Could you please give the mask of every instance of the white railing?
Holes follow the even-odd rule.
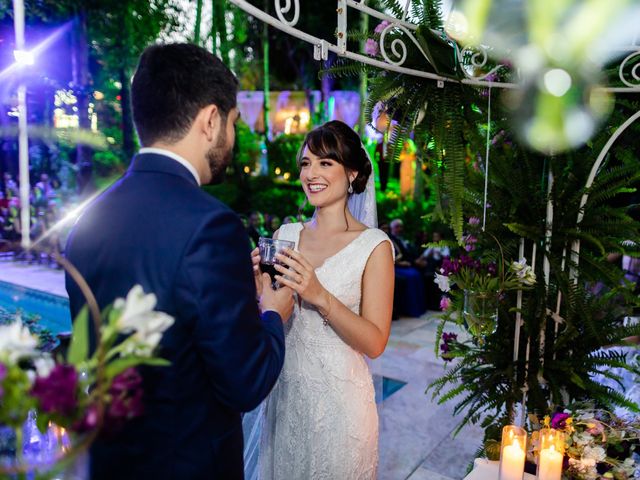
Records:
[[[479,87],[518,88],[518,84],[494,80],[494,75],[503,65],[492,66],[487,72],[490,48],[486,46],[458,48],[456,42],[451,40],[452,49],[456,54],[458,63],[465,78],[457,79],[405,66],[409,48],[415,48],[429,64],[428,56],[414,35],[419,26],[412,22],[409,15],[412,0],[405,0],[402,17],[398,18],[366,5],[366,0],[337,0],[335,33],[336,41],[332,43],[300,30],[297,26],[302,14],[299,0],[274,0],[275,17],[244,0],[229,0],[234,4],[247,13],[264,22],[288,34],[313,45],[315,59],[320,60],[327,60],[329,50],[340,56],[382,69],[443,82],[456,82]],[[362,52],[349,50],[347,14],[350,8],[366,14],[382,22],[389,22],[379,34],[378,45],[381,57],[375,57]],[[631,65],[640,55],[640,49],[635,40],[628,47],[622,49],[622,55],[627,54],[621,61],[618,68],[619,77],[623,86],[601,88],[614,93],[640,92],[640,64]],[[311,11],[303,13],[310,15]],[[306,4],[313,5],[313,1]]]

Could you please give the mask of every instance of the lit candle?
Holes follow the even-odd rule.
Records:
[[[522,480],[523,478],[525,459],[525,452],[520,445],[517,439],[514,438],[512,444],[504,447],[502,451],[500,464],[499,477],[500,480]]]
[[[563,459],[563,455],[555,449],[553,444],[549,448],[541,450],[540,453],[538,469],[538,480],[561,480]]]

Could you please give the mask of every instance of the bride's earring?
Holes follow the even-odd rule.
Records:
[[[348,193],[351,194],[353,193],[353,189],[352,184],[350,181],[348,189]]]

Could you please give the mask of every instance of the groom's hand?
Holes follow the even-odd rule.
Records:
[[[260,261],[259,247],[256,247],[251,253],[251,257],[252,261],[253,271],[257,294],[258,298],[262,295],[262,282],[261,275],[262,273],[259,265]]]
[[[260,310],[263,312],[269,310],[277,312],[285,323],[287,322],[292,313],[294,304],[292,288],[287,287],[281,287],[273,290],[271,278],[268,274],[265,273],[260,276],[261,284],[261,293],[259,302]]]

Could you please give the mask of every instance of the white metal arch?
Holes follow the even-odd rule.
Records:
[[[585,185],[586,190],[591,187],[598,173],[603,162],[613,145],[622,133],[640,117],[640,110],[628,119],[614,132],[605,145],[594,163],[591,170]],[[571,250],[572,265],[570,271],[570,275],[573,280],[577,282],[577,274],[576,270],[579,262],[580,242],[581,241],[577,240],[572,243]],[[584,193],[581,199],[579,211],[576,223],[578,228],[584,216],[584,209],[589,197],[588,193]]]

